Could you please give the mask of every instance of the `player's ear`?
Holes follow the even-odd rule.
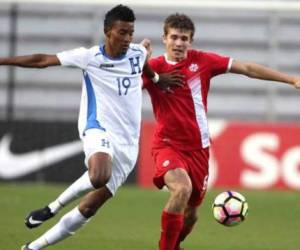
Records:
[[[112,27],[110,26],[108,26],[104,28],[104,33],[108,38],[110,35]]]
[[[162,41],[165,45],[166,43],[166,35],[164,33],[162,36]]]
[[[192,44],[194,40],[193,38],[193,34],[192,31],[189,31],[189,40],[190,44]]]

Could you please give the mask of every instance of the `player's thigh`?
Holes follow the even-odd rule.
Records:
[[[112,172],[111,177],[106,186],[110,191],[111,192],[113,196],[114,195],[119,187],[125,182],[128,176],[132,171],[134,168],[136,164],[138,153],[138,145],[122,145],[114,144],[114,156],[112,164]]]
[[[193,152],[187,156],[187,160],[189,165],[189,171],[190,177],[192,181],[193,189],[189,202],[189,205],[195,207],[199,206],[202,202],[204,198],[206,193],[209,173],[208,168],[209,153],[208,149],[204,149],[197,151]]]
[[[154,148],[152,151],[155,163],[155,172],[153,180],[154,184],[160,189],[165,185],[166,185],[165,180],[165,175],[172,170],[177,169],[187,170],[188,169],[183,158],[180,155],[174,148],[168,146],[166,147]],[[170,186],[171,185],[173,181],[171,177],[174,175],[172,175],[169,180],[166,181],[170,182]],[[177,173],[176,171],[175,174]]]
[[[91,164],[95,165],[98,161],[99,157],[105,159],[101,159],[104,161],[108,161],[112,159],[113,157],[113,145],[111,141],[108,136],[107,132],[99,129],[90,129],[86,131],[85,130],[85,134],[82,139],[83,143],[83,148],[85,156],[85,164],[88,168]],[[101,153],[100,156],[95,157],[96,152],[97,153]]]
[[[176,168],[174,169],[170,169],[169,172],[168,170],[164,176],[164,181],[170,192],[178,192],[183,191],[181,192],[191,193],[192,189],[192,183],[190,178],[189,175],[185,169],[181,168]]]

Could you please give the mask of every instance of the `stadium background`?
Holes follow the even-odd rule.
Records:
[[[161,41],[163,19],[170,13],[183,12],[192,18],[196,25],[195,48],[212,51],[238,59],[258,62],[291,74],[300,74],[300,1],[225,1],[160,1],[154,0],[150,2],[136,1],[35,1],[0,1],[0,57],[36,53],[53,53],[82,46],[88,47],[103,41],[102,26],[103,14],[116,3],[125,3],[134,8],[137,18],[135,33],[135,41],[139,43],[145,36],[153,42],[154,56],[163,53]],[[214,141],[212,149],[212,176],[210,185],[216,188],[209,195],[209,201],[220,190],[227,188],[236,188],[243,191],[251,201],[250,207],[261,210],[262,214],[248,222],[248,229],[241,229],[239,237],[246,237],[242,234],[250,232],[252,247],[245,248],[240,241],[218,228],[211,229],[213,234],[221,233],[230,242],[228,248],[221,246],[215,249],[265,249],[297,249],[300,243],[296,235],[299,210],[300,168],[300,103],[299,92],[289,86],[252,80],[242,77],[228,75],[214,78],[209,97],[209,111],[210,127]],[[59,183],[64,186],[77,178],[85,169],[83,165],[83,155],[78,144],[77,119],[81,88],[81,72],[73,69],[56,67],[41,70],[6,67],[0,66],[0,166],[1,208],[8,212],[11,198],[4,198],[6,193],[16,194],[14,202],[20,206],[18,212],[11,209],[10,213],[17,218],[22,217],[26,211],[41,205],[39,201],[52,199],[62,189],[55,186]],[[150,100],[144,92],[143,114],[142,149],[137,167],[127,182],[142,187],[152,187],[151,178],[153,167],[149,149],[154,123]],[[257,236],[251,234],[267,213],[270,219],[263,231],[265,244],[255,242]],[[139,189],[126,187],[121,195],[129,199],[134,196],[139,197]],[[279,228],[283,223],[293,231],[279,230],[272,228],[275,220]],[[198,249],[200,243],[195,239],[189,243],[192,249]],[[273,237],[283,237],[286,232],[285,244],[274,241]],[[277,213],[273,212],[282,201],[292,210],[282,206]],[[27,206],[24,199],[31,195],[35,196]],[[157,199],[151,192],[145,191],[149,199]],[[1,216],[3,230],[5,233],[6,218]],[[157,212],[153,218],[158,218],[159,211],[154,208],[151,212]],[[62,145],[67,146],[62,149],[55,151],[54,148]],[[22,235],[23,231],[14,227],[13,230]],[[142,239],[147,243],[154,241],[146,237]],[[155,228],[151,222],[147,220],[150,228]],[[8,237],[12,246],[14,237]],[[209,208],[208,204],[204,206],[206,213]],[[133,210],[136,217],[139,211]],[[69,246],[61,249],[74,249]],[[140,245],[140,249],[149,249]],[[28,153],[31,157],[23,158]],[[51,153],[56,156],[51,160]],[[121,205],[126,208],[126,201]],[[159,201],[160,208],[164,202]],[[49,147],[54,147],[50,152]]]
[[[196,22],[196,32],[194,47],[227,55],[237,59],[254,61],[293,74],[300,73],[300,20],[299,11],[300,1],[189,1],[183,4],[179,1],[173,1],[171,7],[168,2],[155,1],[150,4],[137,1],[129,1],[137,14],[135,41],[139,42],[146,36],[153,42],[154,55],[162,54],[163,50],[161,40],[163,20],[167,14],[182,10]],[[75,69],[55,67],[41,70],[4,67],[0,68],[0,136],[11,134],[11,151],[18,154],[40,150],[40,159],[44,148],[77,140],[76,122],[81,89],[81,72]],[[214,79],[209,98],[209,115],[212,134],[221,120],[224,128],[242,121],[237,130],[232,131],[232,137],[251,123],[256,122],[255,128],[239,140],[243,140],[250,136],[268,133],[277,138],[277,145],[262,145],[258,150],[270,149],[272,152],[262,158],[273,157],[273,161],[267,161],[263,167],[242,158],[239,165],[234,163],[239,161],[242,141],[234,149],[229,158],[233,161],[230,166],[241,173],[246,165],[246,171],[252,171],[263,180],[270,175],[274,175],[274,184],[265,187],[278,186],[282,155],[291,149],[300,155],[299,149],[300,139],[299,133],[300,105],[299,93],[289,86],[281,84],[267,83],[228,74]],[[0,4],[0,56],[9,56],[42,52],[53,53],[82,46],[89,47],[103,41],[102,22],[104,13],[115,2],[107,1],[74,1],[78,4],[55,1],[6,1]],[[12,179],[46,181],[71,181],[83,171],[82,154],[75,154],[54,164],[41,160],[41,164],[35,170],[19,176],[9,175],[6,170],[14,167],[11,162],[2,157],[0,176],[4,179]],[[146,142],[141,145],[149,146],[151,139],[151,123],[153,119],[150,100],[144,92],[143,120],[146,124],[143,134]],[[143,178],[145,171],[152,169],[151,159],[148,148],[142,147],[141,158],[146,157],[144,161],[139,161],[138,168],[128,181],[134,181],[138,178]],[[299,178],[293,181],[300,183],[300,174],[297,170],[300,160],[296,156],[288,174]],[[285,127],[277,129],[284,121],[285,125],[297,127],[293,130],[292,143],[285,133]],[[151,181],[137,180],[139,184],[149,186]],[[225,151],[219,154],[216,163],[226,156]],[[229,143],[221,140],[215,147]],[[226,184],[227,180],[223,174],[221,183]],[[300,184],[295,184],[293,188],[300,189]],[[231,185],[242,185],[239,181]],[[286,145],[282,146],[282,141],[286,141]],[[138,172],[141,168],[141,176]]]

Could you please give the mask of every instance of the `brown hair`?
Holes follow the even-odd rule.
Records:
[[[164,22],[164,35],[167,35],[168,31],[169,28],[173,28],[178,29],[184,31],[191,31],[191,38],[193,41],[193,37],[195,32],[195,27],[193,21],[187,16],[183,14],[176,13],[167,17]]]

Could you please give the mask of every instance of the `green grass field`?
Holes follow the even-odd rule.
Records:
[[[295,192],[267,192],[241,191],[249,201],[250,211],[246,221],[237,227],[227,228],[215,222],[211,212],[211,204],[215,196],[220,190],[209,191],[203,205],[200,210],[200,220],[192,234],[183,244],[184,250],[269,250],[294,250],[300,248],[300,194]],[[120,189],[116,197],[106,204],[91,222],[74,236],[48,249],[73,250],[150,250],[156,250],[160,229],[160,212],[167,197],[167,193],[154,190],[145,190],[127,186]],[[64,186],[20,184],[0,184],[0,191],[1,197],[0,204],[1,212],[0,235],[0,250],[18,250],[23,243],[34,239],[56,222],[62,214],[71,208],[74,204],[66,208],[56,217],[38,229],[30,230],[26,229],[23,223],[24,216],[31,210],[43,206],[53,199],[65,188]]]

